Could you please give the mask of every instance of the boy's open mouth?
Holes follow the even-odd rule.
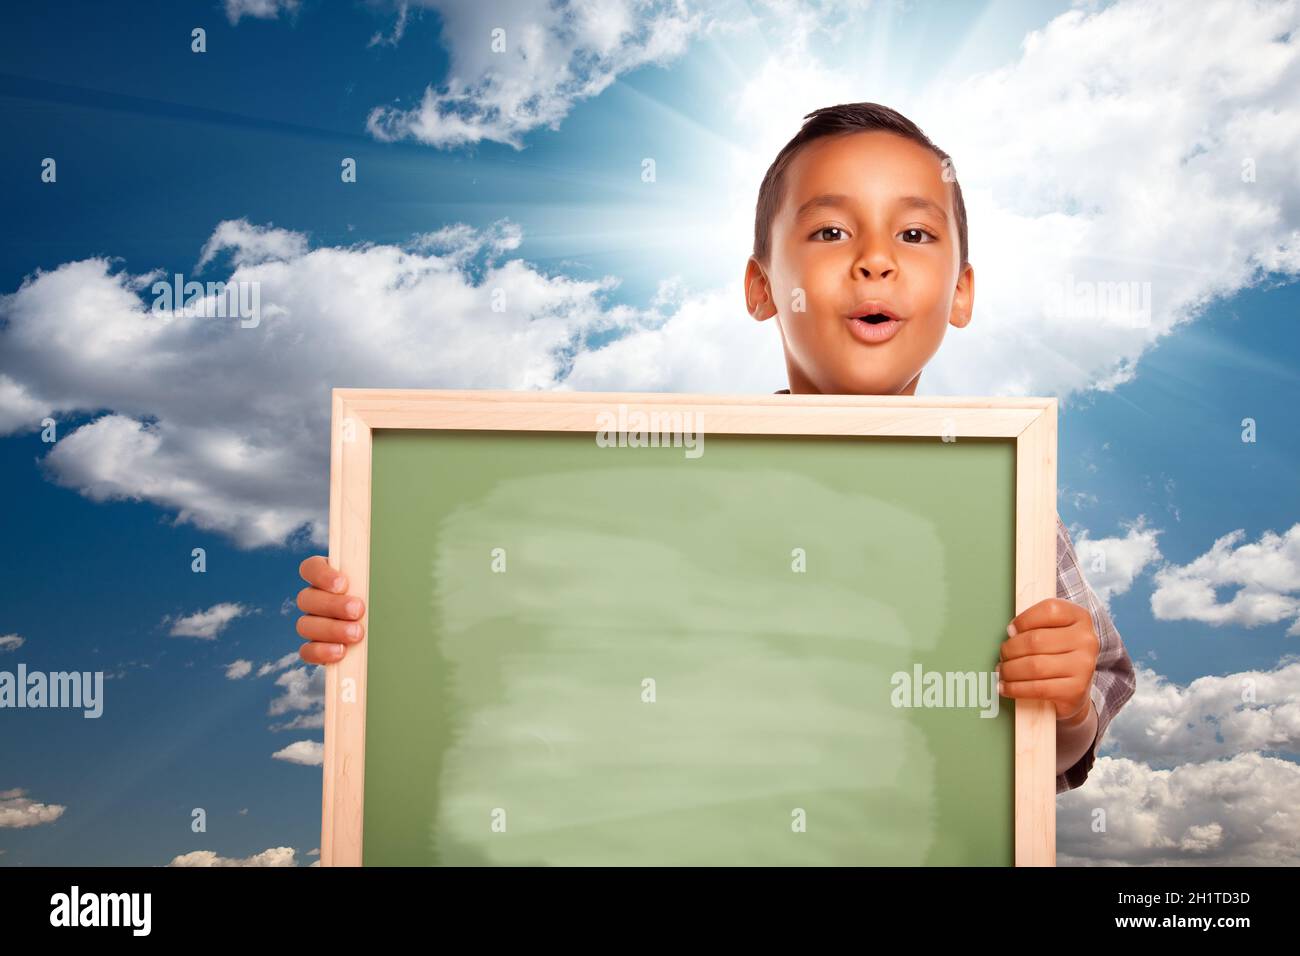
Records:
[[[902,320],[882,303],[876,302],[866,302],[848,317],[848,324],[854,337],[865,344],[879,344],[892,338],[902,324]]]
[[[862,303],[850,314],[851,318],[859,319],[872,324],[878,324],[890,320],[897,320],[901,317],[894,313],[884,301],[878,300],[869,300]]]

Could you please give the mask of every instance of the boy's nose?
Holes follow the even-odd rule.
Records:
[[[864,265],[858,267],[866,278],[886,278],[892,274],[895,270],[891,262],[889,265],[878,266],[874,268]]]
[[[897,265],[887,247],[877,242],[872,242],[865,245],[859,255],[855,265],[865,278],[886,278],[896,271]]]

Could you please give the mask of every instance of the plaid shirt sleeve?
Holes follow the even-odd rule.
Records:
[[[1056,520],[1057,546],[1057,597],[1080,605],[1088,609],[1100,644],[1091,695],[1098,719],[1096,736],[1091,746],[1073,766],[1056,778],[1056,793],[1076,788],[1084,783],[1092,766],[1107,726],[1135,691],[1136,683],[1134,668],[1108,612],[1088,584],[1080,568],[1071,538],[1058,513]]]

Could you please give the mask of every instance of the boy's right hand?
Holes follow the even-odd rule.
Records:
[[[358,620],[364,613],[364,603],[360,598],[346,594],[347,580],[342,573],[332,568],[324,556],[314,556],[302,561],[299,575],[310,585],[298,594],[297,605],[304,615],[297,620],[297,631],[307,642],[300,647],[300,656],[306,662],[316,664],[336,663],[343,658],[347,645],[359,642],[364,636],[363,626]]]

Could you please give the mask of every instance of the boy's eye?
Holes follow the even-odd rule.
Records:
[[[904,241],[913,244],[922,244],[937,241],[937,237],[927,230],[915,227],[904,230],[898,234]],[[809,237],[826,241],[834,241],[844,236],[845,230],[837,226],[829,226],[820,228]],[[828,233],[836,234],[828,237]]]
[[[841,227],[831,226],[823,227],[814,233],[812,237],[819,237],[828,232],[844,233],[844,231]]]

